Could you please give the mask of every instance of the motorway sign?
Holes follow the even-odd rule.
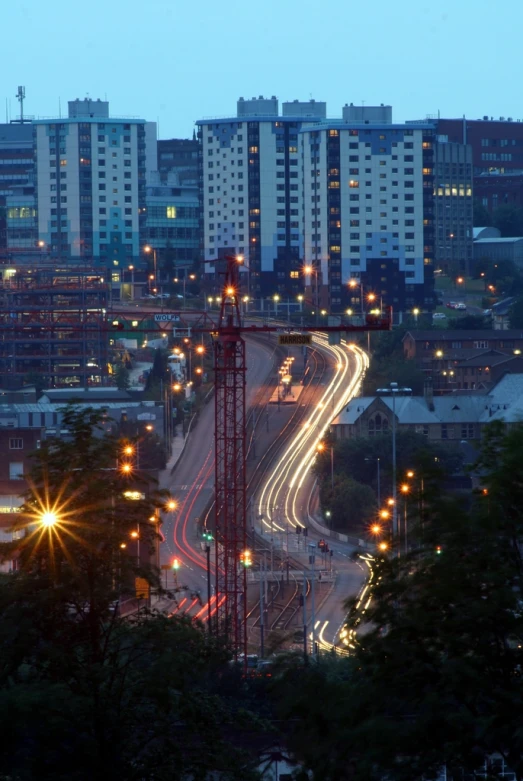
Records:
[[[312,335],[307,333],[300,334],[298,333],[289,333],[285,334],[278,334],[278,344],[287,346],[302,345],[310,345],[312,341]]]
[[[160,323],[173,322],[180,322],[180,316],[176,314],[170,313],[154,313],[154,322]]]

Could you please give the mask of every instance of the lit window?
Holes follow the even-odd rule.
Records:
[[[166,209],[166,217],[169,219],[176,219],[177,215],[177,211],[176,206],[167,206]]]

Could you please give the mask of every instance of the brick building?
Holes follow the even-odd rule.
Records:
[[[474,390],[487,383],[489,385],[503,373],[521,371],[523,344],[523,331],[511,329],[502,331],[486,330],[475,331],[457,330],[408,331],[403,338],[404,356],[407,360],[413,360],[426,375],[432,377],[435,393],[447,393],[453,390]]]
[[[0,541],[9,543],[13,538],[10,529],[23,502],[22,495],[27,489],[27,483],[24,477],[30,470],[30,455],[39,449],[41,443],[45,437],[45,430],[41,428],[31,428],[7,427],[0,429],[0,452],[4,457],[0,459]],[[13,561],[0,563],[0,571],[11,571],[14,567]]]

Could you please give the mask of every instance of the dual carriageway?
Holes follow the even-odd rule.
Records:
[[[287,350],[278,347],[270,336],[247,336],[248,475],[249,519],[247,528],[253,564],[250,573],[253,583],[248,590],[248,632],[250,645],[256,650],[260,642],[260,577],[271,584],[270,610],[264,614],[265,631],[299,629],[304,627],[300,599],[305,578],[306,598],[311,593],[308,544],[318,542],[319,536],[309,522],[310,500],[315,483],[311,469],[319,443],[326,433],[332,420],[356,393],[369,360],[367,354],[357,346],[343,342],[332,346],[323,334],[315,332],[305,365],[303,354],[293,349],[295,374],[303,373],[303,388],[295,404],[271,404],[278,376],[278,368]],[[207,602],[207,558],[201,533],[204,526],[212,530],[214,466],[214,405],[208,404],[203,410],[173,475],[163,484],[177,500],[177,510],[164,516],[163,530],[165,541],[161,547],[161,563],[167,565],[176,557],[180,562],[175,584],[169,571],[169,586],[185,587],[172,607],[172,614],[185,614],[203,621],[214,614],[222,595],[214,593],[214,564],[211,560],[211,581],[213,585],[210,606]],[[364,561],[354,562],[350,556],[355,547],[335,541],[332,562],[335,578],[315,583],[317,610],[313,629],[308,598],[308,632],[325,650],[339,644],[345,616],[343,604],[346,599],[363,591],[368,573]],[[307,531],[308,536],[296,533],[296,527]],[[260,575],[264,559],[268,570]]]

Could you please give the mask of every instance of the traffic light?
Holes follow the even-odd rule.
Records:
[[[178,570],[180,566],[180,562],[179,559],[175,558],[173,560],[172,566],[173,570]]]
[[[441,546],[437,546],[436,549],[436,554],[438,554],[438,555],[442,553],[442,549]]]
[[[204,531],[202,535],[204,540],[211,541],[213,540],[213,536],[211,532],[209,531]]]
[[[295,530],[296,528],[296,534],[301,534],[301,526],[297,525],[296,524]]]
[[[244,550],[240,555],[240,560],[243,566],[247,568],[248,567],[252,566],[252,562],[251,553],[249,550]]]

